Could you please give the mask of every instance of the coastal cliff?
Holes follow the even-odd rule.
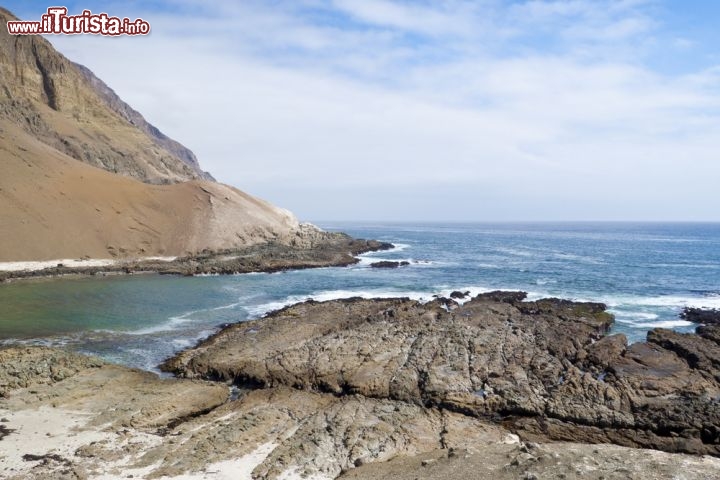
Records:
[[[129,260],[158,256],[170,257],[191,256],[214,251],[241,250],[264,244],[284,245],[290,250],[301,250],[312,244],[317,246],[324,240],[337,245],[338,238],[308,225],[301,225],[292,213],[230,186],[215,182],[209,174],[202,171],[195,156],[190,150],[166,136],[122,100],[88,69],[72,62],[59,53],[41,36],[10,36],[6,29],[0,29],[0,156],[3,170],[0,176],[0,262],[38,261],[83,258]],[[17,19],[9,12],[0,8],[0,22]]]

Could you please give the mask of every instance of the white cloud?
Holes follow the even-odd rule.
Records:
[[[720,93],[717,67],[673,75],[653,70],[645,60],[647,40],[658,32],[651,1],[531,1],[508,7],[497,1],[392,2],[388,0],[279,2],[271,9],[261,2],[221,2],[213,4],[188,0],[183,4],[200,18],[168,12],[128,12],[151,20],[154,32],[147,38],[56,37],[50,40],[71,58],[90,67],[161,129],[196,151],[204,167],[224,181],[269,198],[307,218],[442,218],[469,219],[628,219],[718,219],[720,202],[710,188],[720,175],[716,152],[720,146]]]

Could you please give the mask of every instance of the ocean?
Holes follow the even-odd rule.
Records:
[[[258,318],[268,311],[310,298],[324,300],[355,296],[370,297],[401,296],[424,300],[456,290],[477,293],[499,289],[528,291],[530,300],[549,296],[606,303],[617,319],[613,331],[626,334],[631,342],[642,341],[648,330],[659,326],[689,333],[695,327],[677,316],[684,306],[720,308],[720,224],[588,223],[465,223],[318,223],[323,229],[395,243],[394,250],[363,255],[359,264],[350,267],[222,276],[181,277],[146,275],[61,279],[13,283],[0,286],[0,341],[5,344],[61,345],[126,365],[152,370],[164,359],[215,332],[223,324]],[[372,269],[368,264],[385,259],[411,262],[409,266],[396,269]]]

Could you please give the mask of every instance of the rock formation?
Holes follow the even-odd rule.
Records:
[[[370,268],[386,269],[390,269],[397,268],[410,265],[409,261],[377,261],[379,262],[374,262],[370,264]]]
[[[705,309],[701,308],[685,307],[679,317],[692,323],[705,324],[720,324],[720,309]]]
[[[166,363],[164,368],[186,377],[231,381],[238,385],[269,388],[283,386],[342,395],[360,395],[449,410],[478,418],[491,418],[527,439],[607,443],[677,452],[720,455],[720,350],[717,327],[703,327],[698,336],[659,329],[649,332],[647,342],[628,345],[624,335],[605,335],[614,321],[601,304],[577,303],[554,299],[522,302],[523,294],[496,293],[481,295],[460,306],[438,299],[426,304],[406,299],[376,300],[351,299],[324,303],[308,302],[283,309],[261,320],[231,326]]]
[[[116,173],[150,183],[171,183],[208,178],[201,170],[193,153],[178,143],[168,138],[125,103],[105,84],[86,68],[72,62],[56,51],[46,39],[38,35],[12,36],[2,27],[0,34],[0,116],[3,121],[20,127],[22,132],[43,144],[76,160]],[[4,26],[7,21],[17,19],[10,12],[0,7],[0,22]]]
[[[221,478],[269,480],[311,478],[317,480],[341,478],[394,479],[436,478],[445,479],[490,478],[504,480],[523,478],[562,478],[625,479],[668,478],[711,479],[720,471],[720,460],[608,445],[586,445],[568,442],[541,444],[525,442],[493,422],[440,408],[429,408],[413,403],[348,394],[339,396],[280,386],[266,389],[246,390],[230,395],[226,385],[193,380],[161,379],[152,374],[112,365],[96,359],[52,349],[37,347],[0,349],[0,424],[4,433],[0,441],[0,477],[9,479],[164,478],[202,479]]]

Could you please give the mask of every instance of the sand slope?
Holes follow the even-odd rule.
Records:
[[[298,225],[290,213],[222,184],[200,180],[168,185],[151,185],[126,177],[115,175],[75,160],[35,139],[7,120],[0,120],[0,160],[2,167],[0,185],[0,261],[47,260],[62,258],[109,258],[163,255],[174,256],[198,251],[251,245],[286,235]]]

